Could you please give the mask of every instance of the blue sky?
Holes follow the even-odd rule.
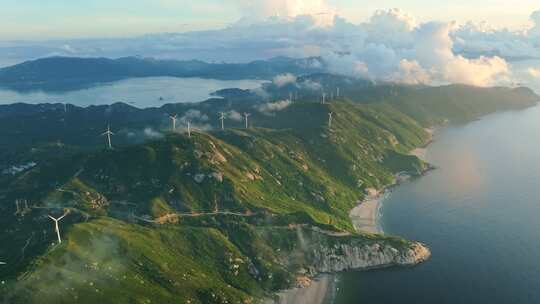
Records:
[[[250,13],[242,11],[249,0],[105,0],[0,0],[0,40],[90,37],[118,37],[160,32],[175,32],[223,27]],[[399,8],[415,17],[420,21],[435,20],[464,22],[468,20],[482,21],[486,20],[495,25],[516,28],[527,27],[529,14],[540,7],[540,2],[529,0],[510,1],[496,0],[456,0],[450,1],[414,0],[391,1],[387,0],[327,0],[328,5],[336,9],[337,13],[354,22],[360,22],[368,19],[376,9]],[[309,4],[311,0],[304,0]]]

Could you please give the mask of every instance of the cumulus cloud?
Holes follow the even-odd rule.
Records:
[[[164,135],[160,132],[150,127],[147,127],[142,130],[130,130],[124,129],[119,132],[121,134],[125,134],[130,141],[130,142],[137,143],[141,143],[150,140],[160,139],[164,137]]]
[[[294,75],[290,74],[282,74],[273,78],[273,84],[277,86],[277,87],[281,87],[285,86],[289,84],[295,84],[297,79],[298,78]]]
[[[290,100],[282,100],[280,101],[270,103],[266,103],[259,105],[258,104],[255,108],[261,113],[267,115],[271,115],[276,112],[281,111],[285,109],[290,106],[291,102]]]
[[[234,110],[231,110],[227,112],[226,115],[227,118],[238,122],[243,120],[243,119],[242,115],[238,112]]]
[[[209,119],[208,115],[203,113],[199,110],[193,109],[189,109],[180,119],[181,122],[187,123],[188,121],[193,122],[207,122]]]
[[[150,139],[159,139],[163,138],[163,134],[153,129],[154,128],[146,127],[143,132],[144,136]]]
[[[426,84],[430,82],[431,78],[428,72],[420,66],[420,64],[416,61],[411,61],[406,59],[400,60],[399,67],[398,72],[397,72],[390,76],[390,80],[400,83],[411,84],[417,85],[418,84]]]
[[[540,10],[539,10],[532,13],[530,18],[533,24],[533,25],[529,31],[528,32],[529,35],[534,36],[540,36]]]
[[[531,77],[540,79],[540,68],[529,68],[528,67],[527,72]]]
[[[300,88],[313,91],[321,91],[323,88],[321,84],[321,83],[308,79],[303,81],[299,84]]]
[[[239,2],[243,4],[242,11],[247,11],[251,13],[242,19],[239,23],[251,23],[260,21],[261,19],[272,18],[284,19],[307,15],[314,16],[314,24],[320,26],[326,26],[331,24],[336,13],[335,9],[330,6],[325,0],[244,0]]]
[[[323,66],[330,72],[374,80],[393,81],[415,84],[436,84],[454,82],[476,85],[486,85],[505,84],[512,75],[508,62],[521,58],[540,57],[540,11],[531,14],[532,27],[525,30],[498,29],[484,22],[470,22],[462,25],[436,22],[419,22],[412,16],[398,9],[378,10],[365,22],[356,24],[336,15],[336,11],[325,0],[232,0],[234,4],[249,14],[245,18],[222,29],[194,32],[145,35],[141,37],[118,40],[106,39],[44,42],[43,49],[49,51],[55,48],[60,52],[75,52],[82,56],[105,56],[114,57],[137,54],[160,58],[193,59],[239,62],[270,58],[278,56],[301,57],[315,56],[322,58]],[[293,83],[294,75],[280,75],[273,80],[277,87]],[[306,83],[314,90],[320,90],[316,83]],[[0,45],[0,57],[4,54]],[[70,49],[61,49],[68,44]],[[320,65],[321,61],[312,61]]]

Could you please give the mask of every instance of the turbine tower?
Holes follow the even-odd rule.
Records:
[[[336,97],[339,98],[340,96],[340,90],[339,86],[336,90]]]
[[[188,120],[187,123],[187,127],[188,137],[191,138],[191,121]]]
[[[326,94],[324,91],[322,94],[322,104],[325,104],[326,98]]]
[[[112,149],[111,135],[115,135],[114,133],[110,131],[110,125],[108,125],[107,129],[108,130],[100,135],[104,136],[107,135],[108,145],[109,149]]]
[[[176,130],[177,114],[173,115],[169,115],[170,120],[171,118],[172,124],[172,130],[174,131]]]
[[[244,113],[245,121],[245,127],[247,130],[249,126],[248,123],[248,119],[250,115],[251,117],[251,114],[246,112]]]
[[[60,234],[59,225],[59,221],[63,219],[69,212],[70,211],[66,211],[61,217],[57,218],[55,218],[50,215],[48,215],[49,218],[55,222],[55,230],[57,234],[59,245],[62,242]]]
[[[224,112],[220,112],[220,115],[219,119],[221,122],[221,129],[224,130],[224,121],[226,117],[225,118],[225,114]]]
[[[333,127],[332,126],[333,116],[333,112],[329,112],[328,114],[329,118],[328,123],[329,128]]]

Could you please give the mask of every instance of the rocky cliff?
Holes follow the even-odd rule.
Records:
[[[349,270],[354,270],[375,268],[393,266],[409,266],[418,264],[428,259],[431,254],[429,249],[421,243],[413,243],[407,246],[399,247],[395,247],[390,244],[383,243],[378,243],[358,245],[352,244],[341,244],[330,247],[320,246],[313,250],[313,267],[316,272],[323,273],[331,273]]]

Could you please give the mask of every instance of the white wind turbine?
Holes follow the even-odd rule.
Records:
[[[326,94],[324,91],[322,94],[322,104],[325,104],[326,100]]]
[[[251,116],[251,114],[246,112],[243,114],[245,118],[245,127],[247,130],[249,126],[248,121],[249,116]]]
[[[105,136],[106,134],[108,141],[108,145],[109,149],[112,149],[111,135],[115,135],[114,133],[110,131],[110,125],[108,125],[107,129],[108,130],[100,135]]]
[[[333,127],[332,126],[333,116],[334,113],[333,112],[329,112],[328,114],[329,118],[328,123],[329,128]]]
[[[220,115],[219,119],[221,122],[221,129],[224,130],[224,121],[226,117],[225,118],[225,114],[224,112],[220,112]]]
[[[63,219],[69,212],[70,211],[66,211],[61,217],[57,218],[52,217],[51,215],[48,215],[49,218],[55,222],[55,230],[57,234],[59,245],[62,242],[60,234],[59,225],[59,221]]]
[[[190,139],[191,135],[191,122],[189,119],[187,122],[187,128],[188,136]]]
[[[336,90],[336,97],[339,98],[340,96],[340,90],[339,86]]]
[[[173,115],[169,115],[169,117],[172,121],[172,130],[174,131],[176,130],[177,114]]]

